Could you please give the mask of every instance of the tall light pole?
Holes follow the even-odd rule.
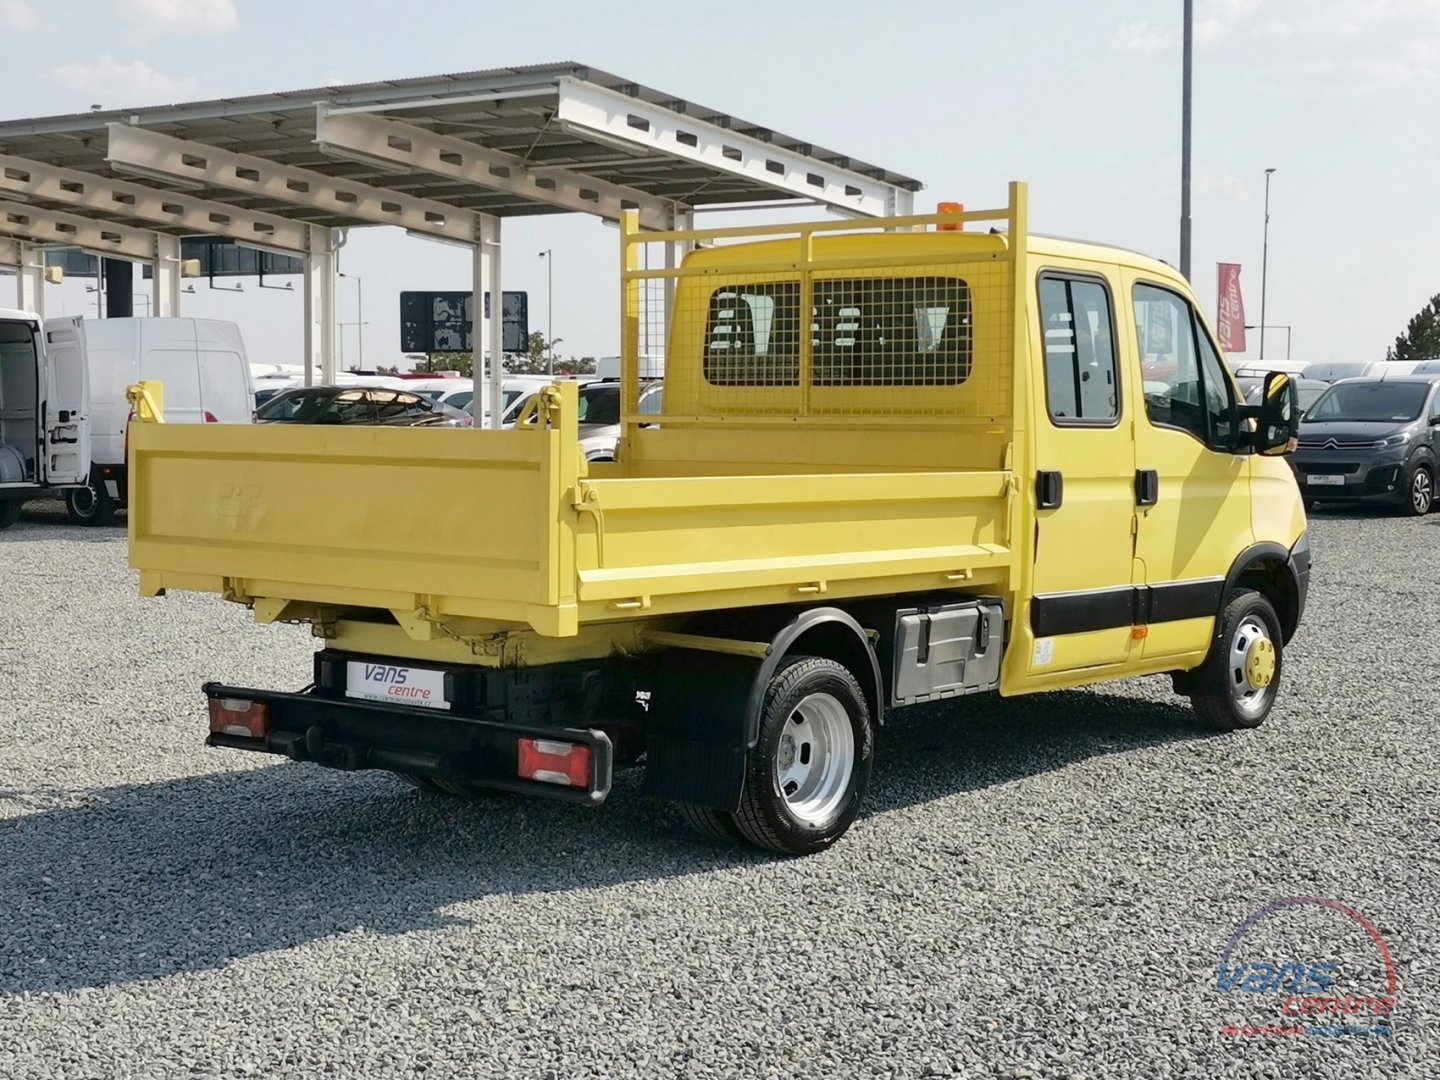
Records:
[[[1181,190],[1180,253],[1180,272],[1188,280],[1190,276],[1191,204],[1191,131],[1193,24],[1193,0],[1184,0],[1183,9],[1182,86],[1182,167]]]
[[[1269,193],[1271,176],[1276,170],[1273,166],[1265,169],[1264,226],[1262,248],[1262,277],[1260,339],[1259,358],[1262,362],[1265,354],[1266,297],[1268,262]]]
[[[1292,324],[1270,324],[1270,328],[1280,329],[1284,329],[1287,335],[1286,356],[1287,361],[1291,359],[1291,338]],[[1245,329],[1249,330],[1261,328],[1258,324],[1247,324]]]
[[[338,272],[337,276],[357,281],[357,289],[357,368],[364,370],[363,357],[363,328],[365,324],[363,318],[363,280],[361,276]],[[343,334],[341,347],[343,356]]]
[[[553,334],[553,248],[539,253],[539,257],[547,260],[547,331],[546,335],[547,349],[547,375],[553,375],[553,368],[554,352],[552,340]]]

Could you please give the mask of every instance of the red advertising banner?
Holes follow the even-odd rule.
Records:
[[[1242,353],[1246,350],[1245,319],[1240,283],[1241,264],[1218,263],[1217,331],[1221,348],[1228,353]]]

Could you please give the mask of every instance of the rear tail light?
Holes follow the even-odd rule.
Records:
[[[268,734],[269,720],[268,704],[241,699],[212,698],[208,701],[211,732],[253,738],[263,738]]]
[[[587,745],[553,740],[520,738],[518,745],[518,776],[523,779],[582,788],[590,788],[592,749]]]
[[[205,423],[217,423],[219,422],[218,418],[211,412],[206,409],[203,413],[203,419]]]

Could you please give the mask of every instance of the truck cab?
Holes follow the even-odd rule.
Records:
[[[0,308],[0,529],[17,522],[24,500],[86,483],[90,469],[90,436],[88,378],[80,317],[64,317],[43,322],[33,313]]]

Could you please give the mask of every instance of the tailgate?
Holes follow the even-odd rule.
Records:
[[[490,618],[525,623],[550,636],[575,633],[573,510],[562,496],[574,487],[579,460],[574,400],[557,409],[560,422],[507,431],[461,429],[134,423],[130,433],[131,504],[129,514],[130,564],[141,572],[141,592],[152,595],[166,588],[212,591],[237,599],[292,600]]]

